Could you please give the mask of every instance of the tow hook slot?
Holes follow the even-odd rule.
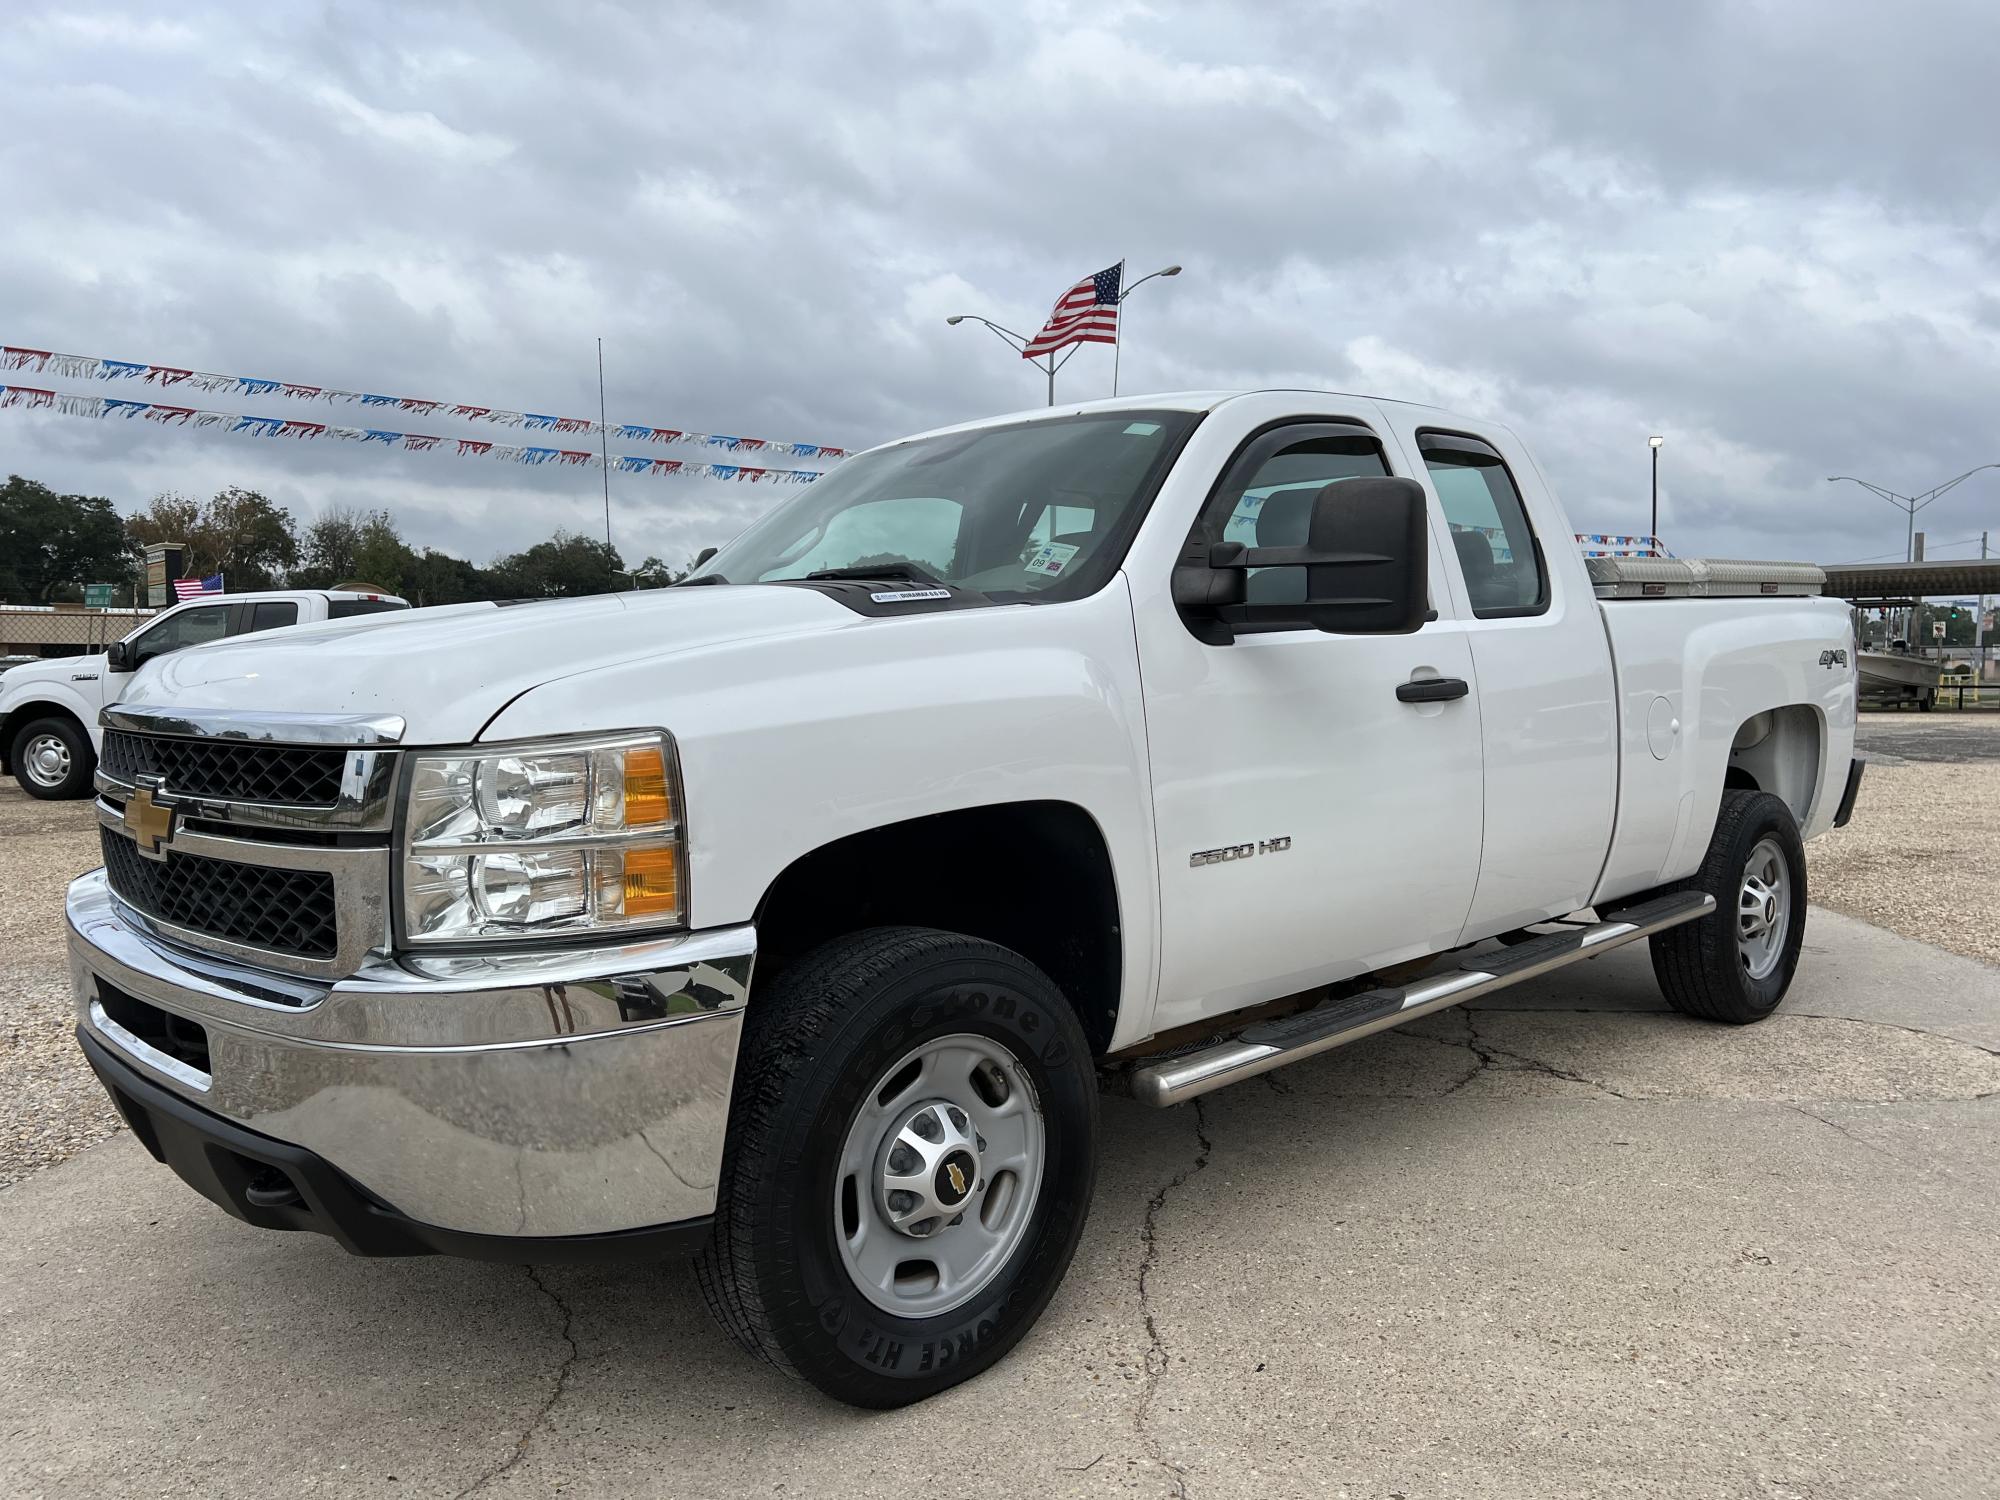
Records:
[[[259,1166],[244,1189],[244,1198],[249,1205],[262,1209],[304,1208],[305,1204],[301,1193],[289,1177],[276,1167]]]

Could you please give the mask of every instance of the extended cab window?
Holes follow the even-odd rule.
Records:
[[[254,632],[294,625],[298,619],[298,605],[291,601],[261,601],[254,605],[246,631]]]
[[[1239,542],[1246,547],[1288,547],[1305,545],[1314,498],[1330,483],[1358,477],[1387,477],[1390,472],[1378,440],[1363,429],[1319,423],[1301,429],[1296,441],[1284,441],[1281,432],[1276,450],[1259,454],[1260,443],[1247,451],[1212,502],[1204,520],[1210,540]],[[1247,601],[1257,604],[1303,603],[1308,582],[1303,567],[1251,569],[1246,582]]]
[[[377,599],[337,599],[330,602],[328,619],[335,620],[382,612],[398,611],[409,608],[406,603]]]
[[[1517,488],[1500,454],[1481,440],[1460,434],[1419,432],[1418,444],[1447,521],[1475,617],[1490,618],[1539,613],[1547,607],[1547,585],[1542,558]]]
[[[227,635],[232,605],[219,604],[190,608],[171,615],[138,637],[134,647],[134,661],[141,664],[153,658],[192,646],[222,639]]]
[[[914,440],[847,459],[763,518],[694,572],[693,580],[744,583],[791,581],[834,569],[918,569],[948,584],[1005,603],[1079,597],[1100,587],[1113,573],[1147,505],[1199,413],[1129,410],[1029,421]]]

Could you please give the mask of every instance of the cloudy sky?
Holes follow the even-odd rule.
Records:
[[[1129,304],[1124,390],[1300,385],[1404,396],[1503,418],[1527,435],[1581,530],[1644,529],[1649,432],[1665,433],[1662,531],[1676,551],[1842,561],[1902,553],[1903,519],[1885,502],[1823,477],[1844,472],[1917,491],[2000,454],[2000,8],[1985,0],[1674,3],[1116,4],[756,3],[102,5],[13,1],[0,8],[0,343],[500,407],[594,415],[596,337],[604,337],[611,420],[859,447],[920,428],[1039,403],[1039,377],[956,311],[1032,327],[1068,282],[1124,257],[1133,273],[1184,263]],[[0,468],[136,506],[157,490],[258,486],[306,518],[329,504],[390,508],[412,540],[484,559],[566,528],[602,527],[598,475],[0,410]],[[679,558],[735,532],[783,490],[614,475],[616,538],[627,555]],[[1923,516],[1938,556],[2000,522],[2000,469],[1968,481]],[[1087,349],[1060,378],[1065,396],[1109,394],[1110,351]],[[195,404],[355,424],[351,409],[199,396]],[[442,436],[520,437],[428,418]]]

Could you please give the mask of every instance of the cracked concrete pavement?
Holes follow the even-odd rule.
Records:
[[[903,1413],[854,1413],[742,1356],[710,1324],[685,1272],[353,1261],[320,1239],[250,1231],[199,1201],[123,1134],[0,1194],[0,1491],[10,1495],[811,1495],[939,1494],[1489,1496],[1992,1496],[2000,1481],[2000,972],[1823,911],[1813,913],[1801,979],[1777,1018],[1740,1031],[1663,1014],[1642,950],[1628,950],[1161,1114],[1107,1099],[1102,1175],[1090,1225],[1065,1287],[1025,1345],[984,1378]]]

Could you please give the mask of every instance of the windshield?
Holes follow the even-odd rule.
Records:
[[[995,598],[1073,597],[1099,586],[1115,566],[1146,505],[1198,413],[1125,411],[1017,424],[908,442],[850,459],[745,531],[692,575],[732,583],[772,582],[838,569],[884,568],[889,574],[917,572]]]

